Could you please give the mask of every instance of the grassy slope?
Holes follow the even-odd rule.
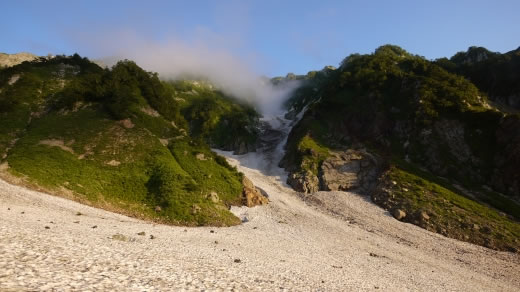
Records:
[[[251,106],[243,102],[229,97],[219,90],[214,89],[211,85],[203,81],[184,81],[169,82],[168,84],[175,93],[175,97],[179,102],[181,108],[181,112],[189,123],[190,133],[193,137],[204,139],[213,147],[229,150],[233,150],[241,143],[253,146],[256,142],[258,132],[256,127],[258,123],[259,115]]]
[[[390,205],[386,206],[390,209],[402,208],[410,215],[405,221],[413,223],[432,231],[437,232],[450,237],[501,250],[518,250],[520,246],[518,239],[520,235],[520,224],[516,220],[502,212],[471,199],[455,188],[447,181],[443,182],[405,162],[400,162],[391,166],[382,179],[387,182],[386,188],[390,191],[392,197]],[[431,218],[422,221],[418,216],[419,212],[425,212]],[[394,186],[393,182],[398,182]]]
[[[14,138],[19,138],[4,160],[10,165],[9,172],[21,178],[27,183],[55,193],[59,193],[88,204],[113,210],[134,216],[172,224],[193,225],[213,225],[220,226],[237,224],[241,221],[228,211],[229,205],[240,204],[242,190],[241,175],[222,158],[211,152],[204,140],[193,140],[179,125],[187,124],[181,120],[172,121],[160,115],[143,113],[142,108],[153,108],[147,101],[146,97],[138,99],[126,109],[131,123],[115,120],[100,102],[85,101],[61,108],[55,108],[56,99],[72,79],[82,77],[76,74],[56,76],[60,64],[41,64],[37,66],[25,66],[16,73],[36,79],[31,84],[23,83],[21,79],[11,86],[6,83],[14,72],[6,72],[2,88],[4,92],[21,91],[15,95],[3,94],[4,107],[0,114],[0,145],[4,151],[7,146],[12,144]],[[54,86],[53,90],[43,91],[34,97],[39,88],[60,83],[63,79],[66,86]],[[208,196],[213,191],[218,192],[219,202],[214,202]],[[202,152],[205,160],[196,159]],[[162,211],[156,212],[156,206],[160,206]],[[17,102],[11,102],[16,96]],[[167,140],[168,146],[162,145]]]

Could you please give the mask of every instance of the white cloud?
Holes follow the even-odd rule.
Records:
[[[89,47],[89,51],[93,52],[95,56],[107,56],[102,60],[108,64],[114,64],[117,60],[126,59],[132,60],[147,71],[158,72],[160,77],[164,79],[178,79],[184,76],[199,76],[207,79],[226,93],[240,99],[252,102],[262,114],[271,114],[280,110],[282,104],[292,90],[297,86],[297,82],[288,83],[282,86],[274,86],[258,75],[252,67],[256,60],[245,60],[226,47],[226,38],[204,30],[202,34],[203,38],[198,37],[191,41],[187,41],[171,38],[165,41],[158,41],[139,36],[130,32],[120,32],[104,36],[96,35],[93,42],[88,36],[83,35],[82,43]]]

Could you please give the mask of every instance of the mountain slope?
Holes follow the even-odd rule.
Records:
[[[399,47],[387,45],[379,48],[371,55],[351,55],[344,60],[340,68],[331,72],[325,81],[314,82],[311,78],[309,85],[315,88],[306,96],[292,100],[307,100],[308,109],[289,135],[286,154],[281,164],[292,173],[287,182],[301,192],[314,192],[320,190],[354,190],[372,195],[375,203],[393,212],[397,218],[448,236],[495,248],[514,251],[519,249],[520,219],[520,177],[518,171],[520,147],[520,116],[501,112],[489,104],[485,95],[463,77],[448,72],[434,63],[410,54]]]
[[[449,59],[443,57],[435,62],[450,72],[459,74],[467,78],[477,86],[480,90],[488,95],[491,100],[502,106],[503,110],[519,112],[520,108],[520,48],[503,54],[490,51],[482,47],[471,47],[465,52],[459,52]]]
[[[75,55],[70,57],[61,56],[22,64],[0,71],[0,150],[5,176],[21,179],[24,183],[48,190],[88,204],[166,223],[189,225],[233,225],[241,222],[227,210],[230,206],[242,204],[242,175],[228,165],[224,159],[211,152],[207,143],[226,115],[243,113],[249,119],[241,120],[239,126],[255,122],[256,114],[245,105],[240,105],[214,90],[192,95],[191,100],[182,97],[185,90],[175,83],[161,82],[156,74],[146,72],[130,61],[122,61],[110,69],[103,69],[86,59]],[[240,133],[219,141],[234,145],[245,139]],[[197,95],[203,107],[183,116],[184,109],[193,107]],[[209,124],[202,133],[197,133],[193,123]],[[223,106],[217,110],[203,106],[210,100]],[[254,139],[254,134],[246,132],[248,141]],[[213,98],[202,98],[210,92]]]

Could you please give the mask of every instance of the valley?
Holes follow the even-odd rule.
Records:
[[[270,203],[266,206],[248,207],[232,207],[231,211],[244,223],[231,227],[179,227],[156,224],[93,208],[68,200],[29,190],[0,181],[0,231],[3,235],[0,240],[0,289],[10,291],[21,289],[50,290],[54,289],[154,291],[175,290],[302,290],[329,291],[393,289],[438,291],[455,290],[489,290],[516,291],[519,286],[520,260],[516,254],[496,251],[448,238],[396,220],[387,212],[373,204],[369,197],[347,192],[320,192],[304,196],[293,191],[285,183],[286,173],[274,163],[282,153],[279,146],[284,142],[283,136],[257,152],[240,155],[223,152],[230,164],[238,168],[269,196]],[[287,130],[288,121],[279,116],[264,121],[282,133]]]

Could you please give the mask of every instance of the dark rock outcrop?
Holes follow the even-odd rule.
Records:
[[[319,180],[317,176],[310,171],[304,171],[306,172],[294,173],[290,174],[286,182],[296,190],[296,191],[306,193],[312,193],[316,192],[320,190],[319,185]]]

